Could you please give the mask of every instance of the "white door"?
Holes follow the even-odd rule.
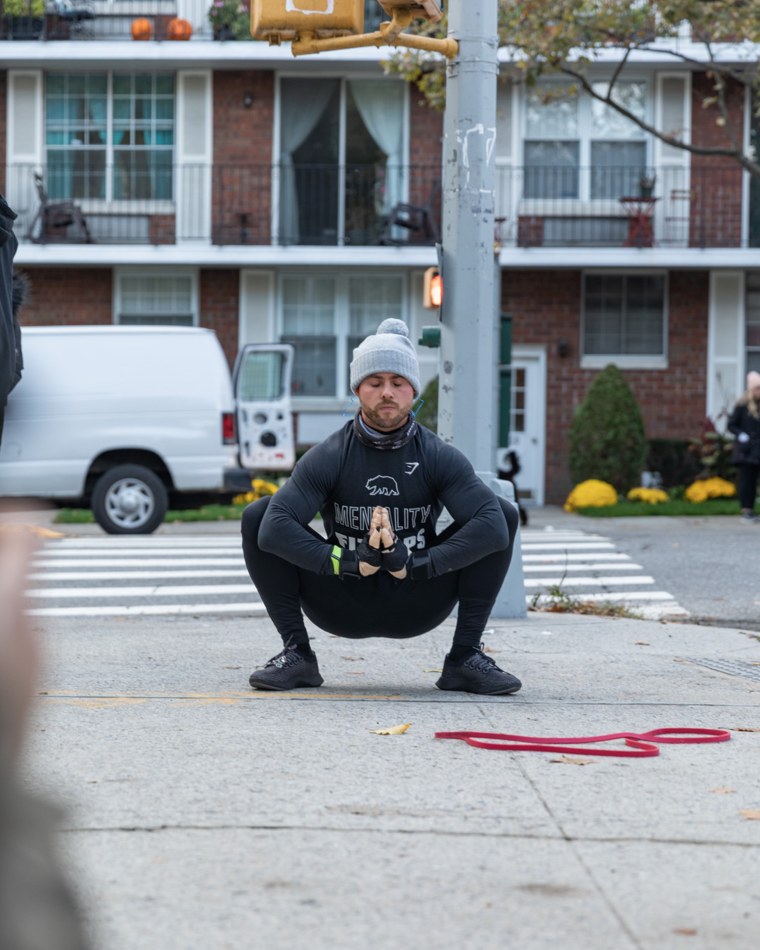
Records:
[[[247,344],[239,351],[233,373],[241,463],[246,469],[262,471],[290,471],[295,463],[295,444],[290,392],[294,348],[288,344]]]
[[[517,454],[520,470],[514,478],[523,504],[541,506],[544,502],[545,434],[546,352],[544,347],[513,345],[512,350],[511,375],[510,434],[509,448],[499,448],[497,462],[499,469],[510,469],[507,452],[513,449]]]

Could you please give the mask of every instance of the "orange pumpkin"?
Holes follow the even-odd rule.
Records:
[[[153,32],[153,26],[151,21],[146,18],[137,18],[132,21],[131,28],[131,35],[134,40],[147,40],[151,39]]]
[[[192,27],[189,21],[185,19],[175,17],[170,20],[167,27],[167,35],[169,40],[189,40],[192,34]]]

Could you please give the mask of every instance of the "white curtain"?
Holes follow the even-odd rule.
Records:
[[[284,94],[282,102],[281,129],[281,154],[280,158],[281,182],[279,191],[280,199],[280,242],[298,243],[299,231],[298,197],[292,157],[293,153],[302,145],[319,122],[336,87],[334,81],[323,81],[315,80],[300,88],[300,96],[293,95],[296,86],[290,86],[291,94]]]
[[[382,210],[386,215],[403,197],[404,187],[402,166],[404,139],[403,114],[403,99],[405,87],[400,83],[369,81],[350,81],[350,88],[361,118],[370,134],[378,146],[387,155],[386,168],[386,184]]]

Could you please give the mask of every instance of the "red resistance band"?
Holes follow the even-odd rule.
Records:
[[[642,733],[623,732],[597,736],[564,738],[558,737],[544,737],[470,731],[436,732],[435,739],[459,739],[474,747],[493,750],[554,752],[604,756],[631,757],[639,758],[658,756],[660,750],[655,743],[672,744],[724,742],[730,740],[730,734],[727,730],[703,728],[661,728]],[[603,743],[623,739],[626,745],[635,751],[620,749],[604,749],[586,748],[585,744]],[[495,740],[510,740],[505,742]]]

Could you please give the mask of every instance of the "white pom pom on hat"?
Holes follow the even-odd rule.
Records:
[[[410,382],[416,396],[420,393],[419,365],[414,347],[410,339],[407,325],[401,319],[389,318],[380,323],[375,334],[369,336],[353,351],[353,360],[350,366],[350,386],[354,393],[365,378],[378,373],[391,373],[402,376]]]

